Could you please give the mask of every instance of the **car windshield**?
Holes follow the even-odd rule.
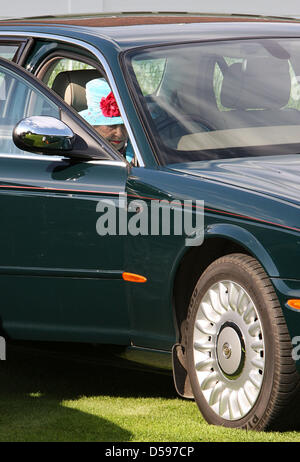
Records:
[[[155,47],[128,53],[126,57],[127,67],[141,113],[150,134],[154,149],[162,164],[207,160],[300,153],[300,39],[268,39],[234,40]]]

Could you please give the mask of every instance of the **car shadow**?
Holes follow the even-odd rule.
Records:
[[[83,357],[75,357],[69,352],[51,352],[8,343],[6,353],[6,361],[0,361],[0,387],[1,391],[0,402],[0,441],[90,441],[121,442],[130,441],[132,437],[131,432],[103,418],[93,414],[93,408],[89,413],[76,409],[76,401],[72,409],[72,401],[80,398],[97,397],[155,397],[178,398],[173,383],[172,374],[156,374],[142,370],[129,370],[123,367],[114,367],[96,360]],[[42,426],[43,433],[36,434]],[[63,422],[63,432],[60,431]],[[64,402],[68,401],[67,407]]]
[[[7,347],[7,361],[0,361],[0,441],[46,441],[129,442],[134,436],[131,432],[108,420],[93,414],[93,408],[89,413],[75,409],[76,401],[81,398],[97,397],[120,398],[155,398],[178,399],[171,373],[157,373],[157,371],[131,367],[128,363],[117,361],[112,365],[95,354],[92,358],[85,350],[83,355],[78,355],[78,350],[68,344],[66,348],[56,348],[52,350],[35,347],[30,343],[8,342]],[[293,415],[289,414],[288,422],[270,430],[283,432],[300,431],[299,410],[299,398],[294,403]],[[72,399],[75,403],[72,409]],[[64,401],[68,401],[67,407]],[[38,433],[42,427],[42,433]]]

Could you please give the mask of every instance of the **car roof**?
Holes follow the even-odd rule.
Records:
[[[235,38],[268,37],[291,37],[300,36],[300,20],[291,18],[276,18],[259,16],[233,15],[211,15],[163,14],[139,15],[122,15],[83,17],[69,17],[45,18],[13,20],[0,20],[0,29],[6,31],[31,32],[46,34],[62,35],[77,38],[89,36],[93,42],[93,38],[101,38],[116,45],[120,49],[159,44],[191,41]]]

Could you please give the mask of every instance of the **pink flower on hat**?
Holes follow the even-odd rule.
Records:
[[[108,97],[102,97],[100,103],[100,107],[104,116],[107,117],[118,117],[121,115],[116,101],[114,96],[112,92],[111,92],[106,96]]]

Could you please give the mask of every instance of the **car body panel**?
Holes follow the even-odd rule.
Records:
[[[241,159],[227,159],[215,161],[203,162],[192,162],[185,165],[173,165],[173,169],[192,175],[199,177],[213,180],[228,184],[233,184],[240,188],[258,192],[295,205],[300,205],[300,198],[299,194],[300,190],[299,182],[300,166],[300,158],[296,155],[287,155],[283,156],[272,156]]]
[[[49,340],[62,340],[64,336],[77,341],[99,340],[102,335],[106,342],[128,343],[129,320],[122,276],[124,261],[124,236],[98,236],[96,229],[98,215],[97,206],[100,200],[114,200],[120,195],[124,195],[128,171],[127,162],[114,154],[106,159],[85,161],[56,156],[28,154],[16,151],[9,154],[1,153],[0,158],[1,165],[0,196],[2,218],[1,237],[1,280],[3,296],[8,297],[11,291],[10,303],[3,306],[1,312],[1,325],[8,336],[15,338],[31,338]],[[42,100],[40,90],[49,93],[36,79],[20,70],[17,66],[1,60],[1,69],[9,72],[10,78],[15,74],[15,84],[22,75],[22,86],[16,86],[15,91],[7,94],[6,103],[8,110],[15,107],[15,97],[17,93],[20,104],[27,99],[33,102],[27,106],[33,108],[34,97],[27,98],[26,93],[21,94],[21,88],[37,88],[36,98]],[[68,107],[55,97],[51,104],[58,104],[57,113],[80,133],[80,126],[74,122]],[[101,146],[92,142],[85,131],[85,144],[80,144],[82,150],[87,146],[101,157]],[[86,304],[86,293],[95,302]],[[28,109],[18,108],[18,117]],[[42,301],[44,293],[49,293],[47,300]],[[13,290],[18,280],[18,290]],[[110,252],[112,245],[116,253]],[[8,149],[13,147],[4,143]],[[9,121],[3,116],[3,121]]]
[[[114,200],[117,195],[124,192],[127,173],[126,166],[104,162],[70,164],[70,160],[58,161],[45,159],[15,159],[1,158],[1,211],[2,215],[1,238],[1,252],[2,294],[13,292],[13,283],[17,277],[20,285],[13,302],[1,310],[2,324],[10,336],[24,335],[31,337],[25,330],[35,332],[35,338],[55,339],[60,340],[65,335],[78,341],[94,336],[94,340],[101,337],[102,329],[109,342],[116,342],[118,337],[124,339],[124,334],[105,334],[106,330],[128,330],[129,323],[125,300],[122,273],[124,266],[123,244],[124,236],[100,236],[96,233],[97,211],[97,203],[102,199]],[[50,296],[41,303],[44,293],[55,294],[59,303],[54,303]],[[92,301],[92,305],[86,303],[86,293]],[[99,177],[105,179],[99,184]],[[109,249],[113,245],[114,253]],[[64,280],[68,287],[64,286]]]
[[[273,257],[278,252],[276,271],[274,265],[267,268],[268,273],[273,276],[286,274],[286,278],[291,277],[291,274],[299,274],[296,264],[291,266],[290,259],[286,254],[285,243],[290,246],[289,238],[296,243],[299,230],[295,221],[295,215],[299,209],[298,204],[286,203],[282,200],[270,197],[259,192],[248,190],[229,182],[224,184],[221,180],[206,178],[204,170],[203,177],[183,173],[177,174],[170,168],[160,168],[155,175],[153,170],[149,169],[139,170],[139,177],[129,177],[129,184],[134,183],[134,187],[140,192],[143,197],[167,199],[171,200],[178,199],[182,201],[190,198],[194,200],[204,200],[205,206],[205,228],[209,231],[213,225],[223,223],[240,226],[241,230],[247,230],[266,248],[272,247],[270,253]],[[286,236],[280,246],[274,244],[276,235]],[[247,240],[241,237],[240,241],[247,247]],[[286,255],[287,262],[285,266],[280,264]],[[137,186],[137,181],[142,182]],[[269,232],[264,232],[267,227]],[[164,184],[164,189],[160,186]],[[235,210],[239,210],[238,215]]]
[[[13,312],[8,305],[0,315],[3,329],[13,338],[78,341],[111,343],[171,351],[178,338],[173,299],[176,276],[182,261],[188,251],[183,236],[125,236],[99,237],[95,230],[97,218],[96,203],[103,198],[116,201],[120,193],[127,194],[128,200],[141,199],[149,206],[153,200],[205,201],[205,242],[220,238],[237,244],[260,262],[272,280],[282,305],[291,335],[296,333],[300,315],[286,306],[287,297],[299,297],[300,273],[297,258],[291,258],[290,248],[298,255],[300,242],[299,201],[297,178],[299,167],[297,154],[292,172],[283,163],[265,172],[270,158],[227,162],[159,166],[124,74],[123,53],[131,48],[183,42],[262,37],[300,37],[300,25],[296,23],[232,21],[184,24],[184,20],[178,24],[140,26],[96,27],[42,23],[1,23],[2,36],[32,37],[35,42],[24,58],[24,68],[36,74],[52,52],[61,55],[70,51],[93,60],[105,69],[120,101],[144,165],[131,167],[99,162],[79,162],[73,165],[67,160],[40,159],[34,160],[0,157],[2,213],[10,218],[1,229],[2,253],[0,286],[6,300],[12,293]],[[146,276],[146,284],[132,284],[122,280],[123,270]],[[30,225],[33,221],[39,225],[32,234]],[[12,209],[21,211],[17,216],[8,215]],[[19,290],[14,290],[17,277]],[[19,240],[20,228],[24,237]],[[44,303],[44,293],[49,295]]]

